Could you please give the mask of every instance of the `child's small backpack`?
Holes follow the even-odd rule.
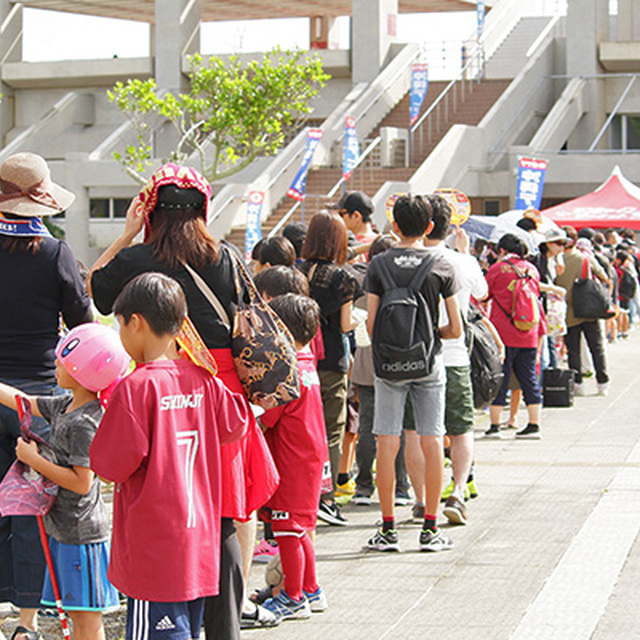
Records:
[[[431,372],[434,356],[434,332],[432,318],[425,299],[420,290],[431,269],[434,259],[433,255],[427,255],[417,269],[410,283],[405,287],[399,287],[394,280],[386,261],[386,256],[376,261],[379,276],[384,289],[376,315],[372,339],[373,357],[376,375],[381,378],[392,380],[403,380],[423,378]]]
[[[505,310],[494,297],[496,303],[509,318],[512,324],[519,330],[525,332],[531,330],[539,324],[541,319],[540,308],[539,293],[530,274],[526,271],[522,271],[516,267],[513,263],[508,260],[502,261],[510,265],[517,277],[507,286],[512,294],[511,310]]]

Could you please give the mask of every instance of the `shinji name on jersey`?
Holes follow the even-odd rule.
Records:
[[[204,394],[179,394],[177,395],[169,395],[161,397],[160,404],[160,411],[196,408],[200,408]]]

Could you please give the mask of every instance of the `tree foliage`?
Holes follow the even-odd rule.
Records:
[[[118,82],[108,94],[109,100],[128,116],[137,133],[137,145],[130,145],[121,153],[113,153],[132,176],[143,182],[142,175],[152,156],[152,131],[159,123],[170,121],[180,137],[168,160],[182,164],[194,151],[199,158],[201,172],[212,182],[237,172],[249,165],[257,156],[274,154],[284,144],[286,128],[296,127],[311,110],[309,103],[330,77],[323,71],[320,59],[298,50],[286,51],[276,49],[264,55],[263,59],[243,63],[237,55],[224,60],[213,56],[207,62],[198,54],[189,57],[189,91],[184,93],[159,92],[155,81],[131,79],[124,83]]]

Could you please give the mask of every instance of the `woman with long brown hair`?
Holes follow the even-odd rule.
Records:
[[[91,291],[97,308],[103,313],[110,313],[115,299],[127,282],[139,274],[151,271],[162,272],[178,281],[186,295],[190,317],[207,347],[212,351],[218,365],[218,376],[231,390],[242,392],[242,386],[236,372],[231,352],[231,329],[218,314],[202,292],[187,268],[195,271],[216,295],[230,319],[235,316],[238,297],[234,282],[234,257],[229,246],[218,243],[208,232],[207,224],[211,192],[208,182],[194,169],[168,164],[160,169],[132,202],[127,213],[124,231],[94,264],[90,275]],[[222,536],[220,595],[207,599],[205,606],[205,631],[209,640],[239,640],[241,611],[243,599],[243,558],[248,554],[240,552],[234,522],[251,522],[251,512],[261,504],[251,504],[250,492],[255,488],[245,483],[245,467],[251,435],[256,429],[253,418],[247,435],[242,440],[222,446]],[[278,620],[261,607],[241,616],[253,626],[273,626]],[[252,556],[256,528],[249,526],[241,528],[250,545],[249,562]],[[132,245],[135,238],[144,229],[144,243]]]
[[[347,397],[349,354],[345,333],[354,328],[351,313],[358,286],[355,279],[341,266],[347,260],[347,229],[344,222],[338,215],[324,211],[318,213],[311,219],[302,250],[302,256],[305,261],[300,267],[310,282],[310,295],[319,304],[321,312],[321,326],[325,357],[317,363],[320,378],[333,486],[335,488],[341,453],[341,445],[347,418]],[[319,507],[319,518],[333,525],[347,524],[335,502],[333,491],[323,495]]]

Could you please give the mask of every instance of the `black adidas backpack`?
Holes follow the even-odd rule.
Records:
[[[433,255],[427,255],[417,269],[410,283],[405,287],[398,287],[386,262],[389,257],[385,255],[374,261],[384,292],[381,297],[375,319],[372,340],[373,357],[376,375],[381,378],[398,381],[423,378],[431,372],[434,356],[434,332],[431,314],[425,299],[420,291],[431,269],[434,259]]]

